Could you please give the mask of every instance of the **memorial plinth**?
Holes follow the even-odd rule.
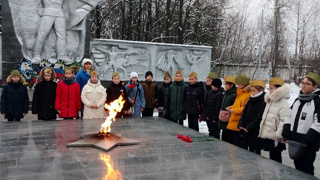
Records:
[[[202,137],[203,134],[161,118],[152,117],[137,119],[132,118],[118,119],[112,124],[112,133],[121,134],[123,138],[133,139],[140,142],[140,144],[129,146],[119,146],[110,151],[106,152],[96,148],[88,147],[67,147],[67,144],[80,140],[80,135],[96,133],[104,119],[57,121],[34,121],[10,122],[0,121],[0,179],[10,180],[63,179],[73,180],[100,179],[124,179],[128,180],[135,179],[181,179],[185,180],[204,179],[234,179],[238,180],[281,179],[291,180],[296,179],[306,179],[311,180],[317,178],[284,165],[221,141],[205,141],[188,143],[177,138],[177,134],[188,135],[192,137]]]

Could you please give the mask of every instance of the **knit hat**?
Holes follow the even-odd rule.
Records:
[[[97,71],[91,71],[90,76],[90,77],[93,76],[97,76],[97,74],[98,76]]]
[[[153,77],[153,73],[151,71],[147,71],[145,75],[145,78],[150,75]]]
[[[319,86],[320,84],[320,75],[316,73],[310,72],[305,76],[308,77],[315,81],[317,83],[315,84]]]
[[[236,84],[247,85],[248,85],[250,80],[246,75],[242,74],[240,75],[238,75],[235,79]]]
[[[114,72],[112,75],[112,78],[116,76],[119,76],[120,77],[118,72]]]
[[[81,66],[82,64],[82,68],[83,67],[85,63],[90,62],[88,63],[92,64],[92,61],[90,59],[84,58],[82,61]]]
[[[138,79],[138,73],[134,72],[131,72],[130,77],[131,80],[133,77],[137,77]]]
[[[211,78],[214,79],[218,77],[218,75],[216,73],[212,72],[210,72],[207,77],[207,78]]]
[[[177,70],[175,74],[175,75],[179,74],[183,75],[182,71],[178,70]]]
[[[270,77],[269,84],[272,85],[280,85],[280,86],[284,85],[284,80],[281,78],[276,77],[272,77],[271,79]]]
[[[172,79],[171,75],[170,75],[169,71],[165,71],[164,75],[164,79],[168,77],[168,78]]]
[[[197,76],[196,72],[191,72],[189,75],[189,77],[192,77],[197,78]]]
[[[253,86],[259,86],[264,88],[265,90],[265,86],[266,86],[264,81],[260,80],[254,80],[250,82],[250,85]]]
[[[236,82],[235,77],[231,76],[226,76],[224,79],[225,82],[229,82],[235,84],[236,84]]]
[[[10,74],[11,78],[13,76],[20,76],[21,75],[19,71],[17,70],[12,70]]]
[[[211,85],[217,88],[221,88],[222,82],[219,78],[215,78],[214,80],[213,78]]]

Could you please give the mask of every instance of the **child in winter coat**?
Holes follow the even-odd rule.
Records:
[[[316,158],[316,153],[319,149],[320,122],[319,116],[320,112],[320,97],[319,99],[320,91],[318,87],[320,84],[320,77],[318,74],[309,72],[303,79],[301,85],[301,91],[298,98],[294,102],[291,107],[289,111],[289,116],[287,116],[284,123],[282,135],[285,141],[286,142],[291,141],[295,141],[301,144],[304,150],[300,157],[295,158],[294,162],[296,169],[314,175],[314,168],[313,164]]]
[[[52,68],[46,67],[40,71],[39,77],[40,81],[40,82],[36,84],[32,102],[32,114],[38,114],[38,120],[55,120],[56,118],[57,111],[55,109],[55,104],[56,92],[57,84],[54,80],[56,76],[55,72]]]
[[[151,71],[147,71],[145,75],[146,80],[143,82],[141,82],[141,86],[142,86],[144,90],[144,94],[146,103],[146,106],[142,113],[142,116],[153,116],[153,114],[155,106],[156,101],[157,93],[158,88],[156,83],[154,82],[152,82],[153,77],[153,73]]]
[[[289,105],[287,100],[290,98],[290,89],[288,85],[284,84],[283,79],[275,77],[271,77],[269,81],[269,91],[265,95],[264,99],[266,103],[266,106],[262,118],[260,125],[259,137],[264,139],[263,148],[265,151],[269,151],[269,157],[273,160],[282,163],[281,151],[285,150],[285,145],[282,140],[282,135],[281,135],[285,118],[289,115]]]
[[[83,118],[85,119],[102,118],[106,117],[106,111],[104,110],[105,100],[107,95],[105,89],[101,84],[98,78],[97,72],[95,71],[91,71],[90,76],[90,78],[87,83],[84,87],[81,94],[81,99],[84,105],[84,109]]]
[[[120,95],[123,95],[123,97],[126,101],[122,110],[122,111],[117,113],[116,118],[122,117],[122,116],[126,115],[130,107],[130,103],[128,100],[128,94],[125,87],[120,80],[120,77],[118,72],[114,72],[112,75],[112,81],[111,85],[107,87],[107,94],[106,103],[108,104],[115,100],[119,98]]]
[[[211,86],[212,80],[218,78],[217,74],[213,72],[210,72],[207,77],[206,79],[206,83],[204,91],[204,101],[205,103],[209,90],[210,92],[212,91],[212,87]],[[204,121],[206,121],[205,117],[203,115],[200,120],[199,121],[199,122]]]
[[[234,102],[236,98],[237,93],[237,89],[235,79],[235,77],[231,76],[226,76],[224,79],[225,90],[223,99],[222,103],[221,108],[222,111],[226,111],[226,108],[232,105],[233,105]],[[223,141],[227,141],[229,136],[228,133],[229,131],[226,130],[227,124],[228,126],[228,121],[226,122],[222,122],[219,118],[218,125],[219,130],[222,130],[221,138]]]
[[[83,88],[87,83],[90,77],[90,72],[93,71],[92,65],[92,61],[90,59],[84,58],[82,61],[81,66],[82,64],[82,68],[76,75],[76,82],[79,84],[80,88],[80,93],[81,93]],[[79,118],[82,118],[83,116],[83,111],[84,105],[85,104],[81,103],[82,104],[81,115],[80,113]]]
[[[20,121],[20,119],[24,117],[28,112],[29,104],[29,100],[28,96],[27,87],[22,84],[25,82],[25,79],[23,78],[18,70],[12,70],[10,74],[7,79],[7,85],[4,86],[3,89],[1,96],[1,114],[9,121]]]
[[[182,71],[178,70],[175,75],[174,82],[173,84],[169,86],[169,98],[170,106],[170,120],[174,122],[178,123],[181,125],[183,125],[183,120],[187,119],[186,118],[185,107],[185,94],[186,84],[184,83]]]
[[[209,136],[216,137],[214,138],[220,139],[218,124],[219,113],[223,97],[223,94],[224,90],[222,87],[221,89],[222,81],[218,78],[212,80],[211,85],[212,90],[207,91],[206,97],[204,101],[204,108],[202,116],[203,119],[205,119],[208,127],[209,132]]]
[[[125,86],[128,94],[128,99],[131,104],[134,108],[133,115],[133,117],[141,117],[141,111],[142,113],[145,107],[145,100],[143,87],[141,85],[138,80],[138,74],[135,72],[131,72],[130,76],[130,80],[129,83]]]
[[[197,82],[197,75],[195,72],[191,72],[189,76],[189,86],[187,86],[185,93],[186,98],[185,103],[185,110],[188,115],[188,124],[189,128],[199,131],[199,124],[198,122],[199,118],[199,114],[201,119],[202,112],[203,110],[204,90],[202,82]]]
[[[241,117],[238,124],[239,129],[241,130],[243,134],[243,138],[242,143],[243,143],[243,147],[245,147],[249,146],[249,151],[253,152],[260,155],[261,151],[262,143],[260,138],[258,138],[260,124],[265,107],[266,103],[265,104],[264,99],[265,91],[264,93],[265,85],[264,81],[260,80],[254,80],[250,83],[251,85],[251,96],[249,100],[246,104]]]
[[[249,78],[245,75],[238,75],[235,80],[238,89],[237,90],[237,95],[235,100],[232,106],[227,107],[226,110],[230,112],[231,113],[226,130],[228,135],[227,139],[225,139],[225,141],[235,145],[241,147],[241,141],[240,130],[238,127],[238,123],[241,117],[244,108],[251,95],[251,87],[249,84]]]
[[[72,119],[77,118],[78,114],[78,113],[81,109],[80,88],[79,84],[75,81],[71,68],[67,67],[65,69],[65,74],[62,80],[58,83],[56,93],[55,109],[59,112],[59,117],[61,118],[68,119]]]
[[[170,71],[166,71],[164,75],[164,81],[161,86],[159,90],[158,91],[157,96],[156,107],[158,108],[159,116],[164,118],[169,119],[170,115],[169,113],[170,109],[169,110],[170,105],[169,98],[169,88],[172,83],[172,78],[169,72]]]

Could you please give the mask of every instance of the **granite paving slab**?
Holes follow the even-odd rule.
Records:
[[[75,179],[79,180],[114,179],[134,180],[138,179],[155,180],[161,179],[184,180],[205,179],[242,180],[270,179],[274,180],[279,179],[291,180],[296,179],[317,179],[317,178],[287,166],[221,141],[204,141],[188,143],[177,138],[177,133],[194,137],[203,137],[203,134],[162,118],[154,117],[147,118],[119,118],[112,125],[112,133],[121,135],[122,137],[139,141],[140,144],[129,146],[120,146],[106,152],[90,147],[67,147],[67,144],[81,140],[80,136],[87,134],[97,133],[105,119],[77,120],[45,121],[32,120],[19,122],[0,122],[0,180],[29,180],[43,179],[56,180],[60,179],[70,180]]]

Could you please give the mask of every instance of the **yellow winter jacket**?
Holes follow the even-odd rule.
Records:
[[[228,122],[227,129],[236,131],[240,131],[240,129],[238,127],[238,123],[240,119],[245,106],[249,99],[251,95],[251,86],[249,85],[242,89],[237,89],[237,95],[234,103],[232,106],[228,106],[232,109],[234,109],[234,111],[231,115]]]

